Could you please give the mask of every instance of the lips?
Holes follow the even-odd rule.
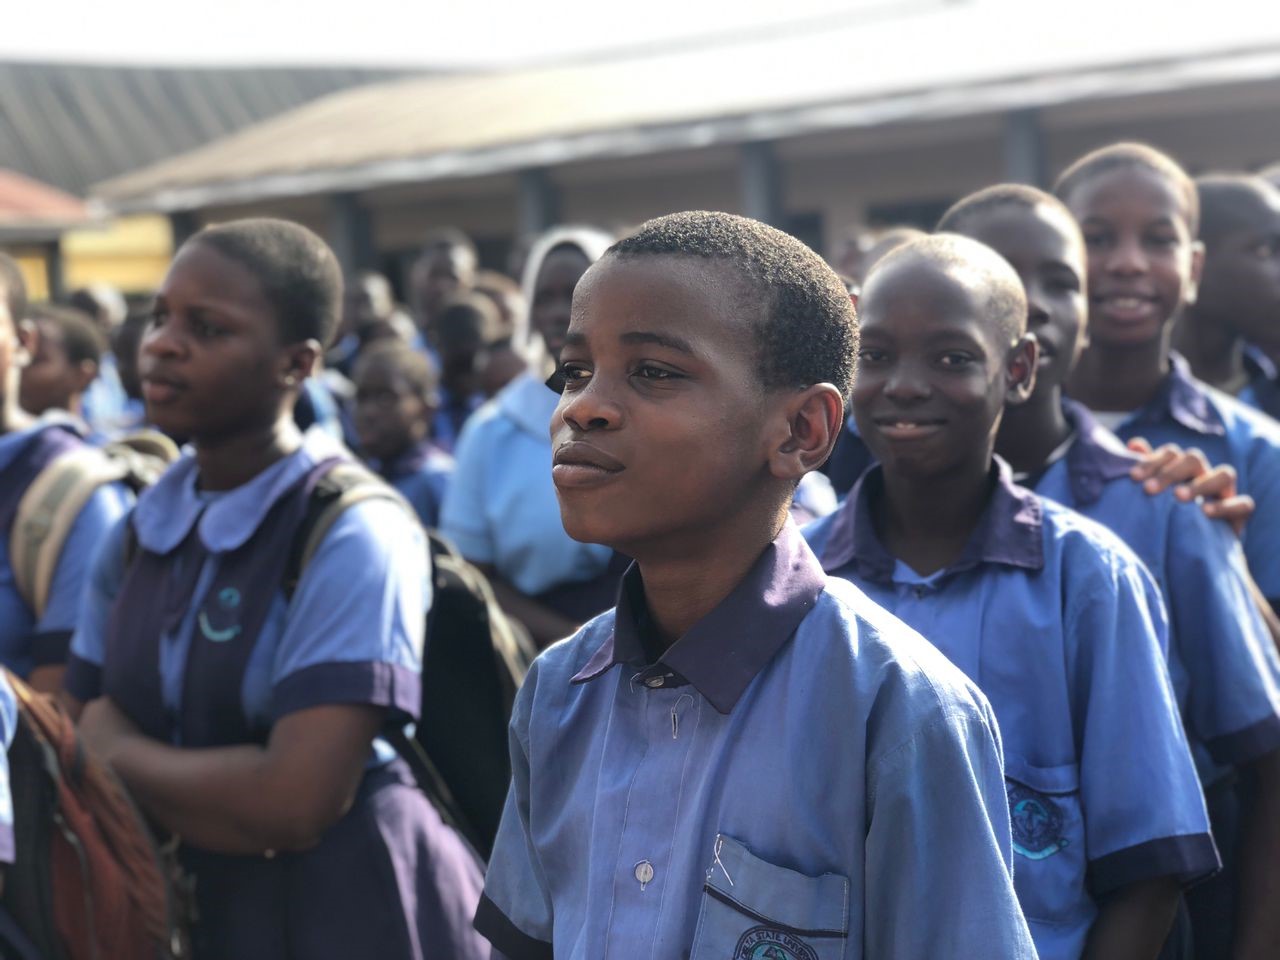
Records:
[[[1146,321],[1155,317],[1159,308],[1159,299],[1150,293],[1142,292],[1103,293],[1092,298],[1092,303],[1102,311],[1111,320],[1123,323],[1134,323]]]
[[[156,373],[146,373],[140,380],[145,403],[162,406],[175,400],[186,388],[186,383],[179,378],[164,374]]]
[[[874,417],[873,422],[881,435],[890,440],[908,442],[926,439],[937,434],[945,424],[943,419],[894,416]]]
[[[584,441],[567,441],[556,448],[553,458],[553,480],[558,488],[577,488],[599,486],[610,482],[626,469],[621,462],[594,445]]]

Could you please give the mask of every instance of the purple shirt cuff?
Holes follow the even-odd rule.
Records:
[[[416,720],[420,714],[422,685],[420,673],[407,667],[381,661],[322,662],[300,669],[279,681],[275,686],[273,696],[273,722],[290,713],[317,706],[340,703],[364,704],[388,708],[392,713],[387,722],[397,726]]]
[[[67,659],[67,668],[63,680],[63,685],[67,692],[83,704],[102,696],[102,673],[101,666],[84,659],[72,653]]]
[[[1222,766],[1246,764],[1280,748],[1280,716],[1273,714],[1240,731],[1208,739],[1205,745],[1215,762]]]
[[[33,666],[39,667],[65,664],[68,658],[73,631],[68,630],[38,633],[33,636],[31,645]]]
[[[486,894],[482,894],[474,920],[474,926],[493,946],[510,960],[553,960],[553,949],[551,944],[531,937],[519,929]]]
[[[1169,876],[1177,878],[1182,885],[1188,886],[1218,871],[1221,865],[1216,847],[1209,833],[1155,839],[1108,854],[1091,861],[1088,868],[1089,889],[1095,897],[1101,897],[1117,889],[1140,881]]]

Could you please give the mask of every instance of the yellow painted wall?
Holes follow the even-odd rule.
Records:
[[[25,252],[21,250],[9,251],[17,262],[26,284],[28,299],[33,302],[47,300],[49,295],[45,257],[42,251]]]
[[[110,221],[99,228],[73,230],[63,235],[61,245],[66,289],[71,290],[93,283],[107,283],[126,293],[149,293],[158,286],[170,262],[172,251],[172,237],[168,219],[160,216],[133,216]]]

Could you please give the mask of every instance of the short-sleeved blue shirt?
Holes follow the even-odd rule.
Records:
[[[122,484],[108,484],[98,488],[88,499],[71,527],[55,568],[44,612],[38,620],[19,592],[14,577],[10,555],[10,530],[0,531],[0,664],[25,678],[35,666],[59,664],[66,660],[69,642],[76,623],[92,559],[100,543],[112,527],[128,510],[133,500],[132,493]],[[0,471],[11,465],[44,430],[70,428],[66,417],[43,418],[28,429],[0,436]]]
[[[1010,845],[998,730],[984,697],[930,645],[846,583],[828,580],[790,522],[741,583],[655,663],[644,654],[647,617],[639,568],[628,571],[618,606],[536,660],[516,701],[511,727],[512,783],[476,924],[506,956],[563,960],[720,960],[731,957],[844,958],[1032,958],[1034,950],[1010,883]]]
[[[12,742],[17,723],[17,705],[14,693],[4,674],[0,671],[0,864],[14,863],[15,845],[13,811],[8,763],[8,750]]]
[[[805,530],[828,573],[848,579],[931,641],[981,688],[993,706],[1002,733],[1015,856],[1014,883],[1042,960],[1078,959],[1097,911],[1096,898],[1124,885],[1169,874],[1190,881],[1216,869],[1218,862],[1195,769],[1179,717],[1165,661],[1166,623],[1155,583],[1127,547],[1101,526],[1013,484],[1002,461],[989,503],[958,562],[926,578],[894,558],[880,541],[871,519],[870,499],[883,480],[880,467],[867,472],[838,512]]]
[[[1255,348],[1247,347],[1245,353],[1245,364],[1250,377],[1250,383],[1237,395],[1240,401],[1265,413],[1273,419],[1280,420],[1280,371],[1269,357]]]
[[[454,458],[429,440],[415,445],[399,457],[386,461],[370,461],[370,466],[392,486],[403,495],[414,509],[424,526],[435,529],[439,524],[439,514],[455,465]]]
[[[1118,426],[1115,431],[1124,441],[1140,436],[1155,446],[1170,442],[1186,448],[1200,448],[1212,464],[1230,464],[1237,472],[1240,492],[1252,496],[1257,507],[1242,540],[1250,569],[1259,587],[1275,608],[1280,609],[1280,424],[1244,403],[1193,378],[1183,357],[1172,353],[1170,371],[1156,397]]]
[[[1169,668],[1182,716],[1202,780],[1207,785],[1222,776],[1230,766],[1249,762],[1280,748],[1280,658],[1249,591],[1247,566],[1239,543],[1225,522],[1209,520],[1197,504],[1179,502],[1169,491],[1151,497],[1128,476],[1138,457],[1078,404],[1067,400],[1063,408],[1075,436],[1065,455],[1028,482],[1037,494],[1074,509],[1117,534],[1139,556],[1158,583],[1170,618]]]
[[[363,703],[385,707],[408,718],[418,714],[424,618],[430,599],[425,545],[420,527],[406,522],[402,506],[373,498],[347,508],[324,536],[290,599],[284,593],[283,576],[241,682],[240,699],[247,717],[268,727],[286,714],[326,703]],[[202,598],[216,577],[219,557],[247,543],[278,499],[318,463],[342,449],[323,433],[311,432],[300,449],[236,489],[212,496],[198,490],[195,457],[186,455],[140,498],[131,520],[141,548],[164,555],[178,546],[194,526],[209,553],[193,594]],[[99,551],[75,636],[65,684],[70,693],[84,702],[98,696],[106,630],[112,604],[122,582],[127,517],[110,532]],[[196,623],[201,603],[193,603],[174,630],[162,637],[159,664],[137,667],[159,670],[164,703],[173,716],[180,716],[187,654],[193,643],[218,642]]]
[[[613,552],[604,546],[574,542],[564,530],[552,477],[550,422],[558,401],[557,394],[526,372],[515,379],[469,420],[454,451],[456,466],[441,512],[440,531],[453,542],[470,562],[491,565],[499,575],[527,595],[537,595],[559,586],[591,580],[605,572]]]

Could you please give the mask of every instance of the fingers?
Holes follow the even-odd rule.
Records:
[[[1166,444],[1144,457],[1143,461],[1135,466],[1131,472],[1132,478],[1143,483],[1146,493],[1155,494],[1177,484],[1190,482],[1210,472],[1210,466],[1204,454],[1197,449],[1183,450],[1175,445]]]
[[[1247,495],[1237,495],[1221,500],[1205,500],[1202,504],[1203,512],[1210,518],[1223,520],[1229,523],[1238,536],[1242,534],[1249,520],[1255,511],[1256,505],[1252,497]]]
[[[1211,469],[1187,483],[1183,483],[1175,489],[1175,494],[1184,501],[1199,498],[1223,501],[1236,497],[1239,492],[1237,472],[1231,465],[1224,464]]]

